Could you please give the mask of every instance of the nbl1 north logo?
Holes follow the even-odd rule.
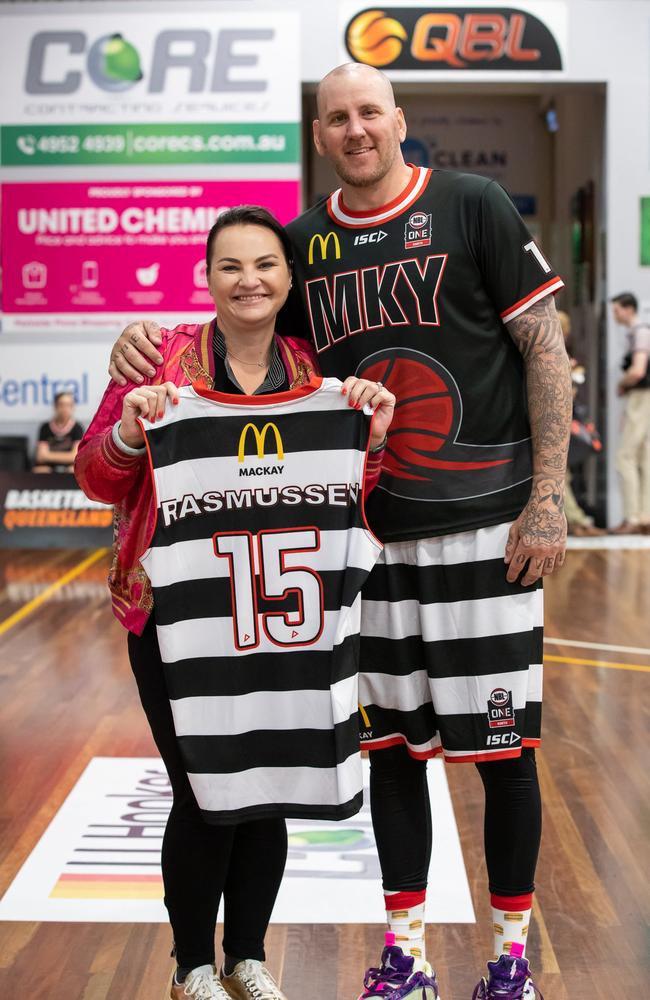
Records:
[[[421,212],[412,212],[405,226],[405,240],[404,245],[406,249],[429,246],[431,245],[432,221],[432,215]]]
[[[513,727],[515,724],[515,718],[512,697],[512,692],[501,688],[496,688],[491,693],[488,703],[488,724],[490,729],[500,729],[504,727]]]

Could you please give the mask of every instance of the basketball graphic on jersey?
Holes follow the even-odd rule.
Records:
[[[383,382],[397,397],[394,418],[390,426],[380,486],[388,492],[411,499],[432,501],[453,498],[460,499],[492,492],[496,485],[494,469],[512,463],[514,476],[524,476],[523,468],[529,459],[529,442],[519,442],[485,447],[460,442],[463,405],[458,385],[450,372],[438,361],[425,353],[409,349],[390,348],[368,356],[359,365],[355,374],[366,379]],[[498,478],[499,488],[503,488],[502,471]]]

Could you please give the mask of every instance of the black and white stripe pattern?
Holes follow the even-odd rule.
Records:
[[[362,732],[363,745],[369,750],[404,742],[413,756],[428,757],[442,752],[447,760],[484,760],[518,755],[523,746],[537,746],[540,740],[542,684],[543,594],[541,586],[525,587],[507,582],[504,556],[509,524],[503,524],[453,535],[387,544],[363,589],[360,698],[369,723]],[[505,720],[490,716],[491,698],[495,690],[510,692],[512,713],[504,711]]]
[[[142,562],[152,582],[157,630],[177,736],[196,798],[208,822],[233,822],[273,815],[336,819],[354,814],[362,804],[362,780],[358,732],[358,658],[361,588],[382,548],[366,527],[361,496],[368,430],[368,417],[350,408],[337,380],[328,378],[319,387],[257,398],[255,405],[243,397],[181,389],[179,406],[168,406],[164,419],[145,428],[156,491],[157,524]],[[249,430],[239,455],[243,429],[250,423],[260,432],[268,422],[277,428],[283,449],[269,429],[259,458],[254,433]]]

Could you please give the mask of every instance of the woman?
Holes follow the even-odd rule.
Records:
[[[115,614],[128,631],[129,657],[154,739],[169,773],[174,801],[163,840],[162,865],[166,903],[174,935],[177,968],[171,986],[170,997],[286,999],[263,965],[265,934],[284,870],[287,846],[285,820],[272,818],[230,826],[209,825],[202,819],[178,749],[153,619],[151,588],[137,557],[146,547],[154,519],[152,492],[139,417],[153,421],[164,412],[166,396],[177,399],[176,387],[189,384],[222,392],[251,395],[281,392],[308,382],[316,364],[307,343],[274,335],[274,321],[292,285],[290,247],[282,226],[264,209],[245,205],[223,213],[208,235],[206,254],[208,283],[220,321],[163,332],[160,352],[165,360],[157,376],[159,383],[133,388],[110,385],[80,447],[74,471],[87,496],[115,505],[115,549],[109,580]],[[378,479],[385,433],[392,416],[394,397],[376,383],[349,377],[343,387],[353,408],[369,403],[375,408],[366,478],[366,490]],[[225,904],[224,964],[219,976],[214,969],[214,931],[221,894]]]

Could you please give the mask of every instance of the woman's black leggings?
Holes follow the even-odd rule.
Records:
[[[264,938],[285,868],[287,849],[286,823],[283,819],[267,819],[230,826],[208,824],[203,820],[189,782],[176,739],[155,628],[150,620],[141,638],[130,632],[128,642],[129,656],[141,699],[155,742],[168,772],[173,794],[173,803],[163,840],[161,861],[166,904],[174,937],[178,965],[187,968],[213,963],[215,955],[214,937],[218,909],[222,895],[224,899],[224,953],[232,958],[265,960]]]
[[[426,888],[432,845],[432,822],[426,775],[426,761],[415,760],[402,745],[370,753],[370,796],[373,825],[385,889],[392,891],[417,891]],[[541,801],[534,750],[525,748],[522,757],[476,764],[484,786],[485,796],[484,842],[490,892],[503,896],[523,895],[532,892],[541,836]]]

